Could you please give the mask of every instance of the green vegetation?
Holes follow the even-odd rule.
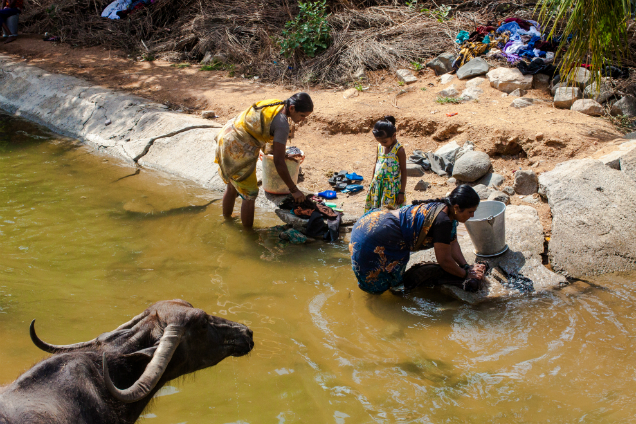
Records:
[[[179,64],[174,64],[170,65],[179,69],[187,68],[191,66],[189,63],[181,63]]]
[[[421,89],[422,91],[426,91],[428,89],[426,87],[422,87]]]
[[[399,81],[398,84],[400,86],[404,86],[405,84],[405,82],[403,81]]]
[[[312,2],[299,3],[300,12],[295,19],[286,23],[278,42],[281,49],[279,53],[287,57],[291,57],[299,50],[311,58],[327,48],[331,39],[330,34],[330,28],[327,21],[329,14],[326,13],[326,0]]]
[[[141,55],[143,61],[154,61],[155,59],[154,55],[153,55],[149,53],[145,53]]]
[[[634,130],[636,122],[636,118],[632,118],[626,115],[612,116],[608,108],[605,112],[604,116],[615,126],[620,130],[626,133]]]
[[[361,92],[365,89],[364,88],[362,84],[362,78],[361,78],[354,84],[354,88],[358,91]]]
[[[561,59],[559,70],[562,75],[567,75],[568,80],[574,76],[573,72],[583,63],[589,64],[593,82],[600,82],[603,65],[618,64],[628,55],[627,22],[632,14],[632,1],[628,0],[541,0],[537,5],[539,12],[539,22],[546,28],[552,28],[548,35],[549,39],[560,41],[557,57]],[[556,38],[557,33],[562,31],[561,39]]]
[[[235,66],[232,64],[228,64],[217,60],[213,60],[212,64],[203,65],[199,68],[201,72],[202,71],[210,71],[225,70],[229,71],[229,76],[233,78],[235,71]]]
[[[438,97],[436,100],[437,103],[442,104],[458,104],[462,103],[462,99],[461,98],[453,97]]]
[[[411,64],[411,65],[415,71],[419,72],[420,71],[423,69],[424,69],[425,65],[420,62],[416,61],[412,61]]]
[[[419,11],[421,13],[427,14],[433,18],[437,19],[440,23],[450,19],[449,15],[451,10],[451,6],[443,4],[435,9],[419,8],[418,1],[420,0],[407,0],[405,3],[410,9]]]

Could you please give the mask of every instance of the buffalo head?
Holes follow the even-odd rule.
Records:
[[[165,382],[183,375],[212,366],[229,356],[242,356],[250,352],[254,345],[251,330],[244,325],[221,318],[212,316],[182,300],[160,301],[140,314],[111,332],[103,334],[91,341],[63,346],[48,344],[39,339],[35,332],[33,319],[30,329],[31,337],[36,346],[49,353],[56,353],[80,351],[95,351],[102,354],[104,382],[113,396],[123,402],[136,402],[148,396],[161,380]],[[117,388],[110,378],[108,362],[120,363],[128,358],[147,358],[149,361],[140,377],[129,388]]]

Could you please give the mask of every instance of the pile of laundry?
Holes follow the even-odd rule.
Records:
[[[115,0],[106,7],[100,16],[102,17],[116,20],[125,17],[134,12],[138,10],[146,7],[152,4],[156,0]]]
[[[339,240],[339,231],[341,223],[342,213],[335,211],[332,207],[327,205],[323,200],[316,196],[310,195],[301,203],[296,203],[292,196],[288,196],[279,204],[279,209],[307,221],[303,228],[304,235],[314,238],[320,238],[330,242]]]
[[[497,28],[493,25],[477,26],[473,32],[462,31],[457,35],[456,42],[462,46],[459,55],[453,64],[453,68],[457,69],[475,57],[485,54],[492,57],[504,59],[511,63],[519,62],[523,57],[531,60],[535,58],[543,58],[547,63],[552,61],[557,47],[555,43],[544,40],[540,31],[540,26],[536,21],[510,17],[501,22]]]
[[[354,172],[350,173],[345,170],[339,172],[335,172],[333,176],[328,180],[329,183],[334,189],[343,193],[355,193],[361,191],[364,187],[359,183],[363,181],[363,177]]]
[[[285,154],[286,159],[294,160],[295,161],[301,164],[305,160],[305,156],[303,151],[297,147],[293,146],[290,146],[286,148],[286,156]]]

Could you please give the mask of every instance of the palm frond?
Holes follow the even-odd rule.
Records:
[[[578,67],[585,63],[590,65],[588,69],[591,73],[591,82],[597,82],[596,87],[600,89],[603,66],[608,65],[619,65],[628,55],[627,23],[631,13],[631,0],[541,0],[537,5],[539,12],[539,21],[544,28],[551,28],[547,39],[559,41],[559,46],[555,60],[560,60],[559,69],[562,78],[571,81]]]

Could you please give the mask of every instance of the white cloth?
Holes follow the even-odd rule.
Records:
[[[120,11],[125,10],[129,8],[132,0],[115,0],[106,7],[102,13],[101,17],[112,19],[120,19],[116,12]]]

